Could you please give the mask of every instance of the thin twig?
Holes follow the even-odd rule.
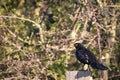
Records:
[[[108,78],[111,79],[116,77],[120,77],[120,74],[116,75],[114,75]]]
[[[87,45],[86,47],[87,47],[96,39],[97,35],[95,35],[90,41]]]

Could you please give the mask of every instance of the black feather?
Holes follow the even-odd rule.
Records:
[[[109,68],[100,63],[99,62],[96,58],[94,54],[86,48],[81,44],[79,43],[75,43],[74,45],[76,49],[76,55],[77,61],[78,59],[81,63],[91,65],[92,67],[92,68],[100,70],[106,70]]]

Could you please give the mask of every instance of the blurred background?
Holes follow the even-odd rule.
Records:
[[[82,66],[82,64],[76,61],[75,55],[74,41],[78,41],[92,51],[100,61],[110,67],[113,71],[105,71],[103,76],[104,80],[116,80],[120,79],[120,22],[120,0],[0,0],[0,79],[9,80],[61,80],[65,80],[65,75],[66,71],[79,70]],[[100,73],[98,70],[94,70],[91,68],[93,79],[99,79]]]

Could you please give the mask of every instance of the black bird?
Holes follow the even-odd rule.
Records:
[[[109,68],[100,63],[99,62],[96,58],[94,54],[86,48],[81,44],[79,43],[75,43],[74,45],[76,49],[76,55],[77,61],[78,59],[81,63],[91,65],[92,68],[100,70],[106,70]]]

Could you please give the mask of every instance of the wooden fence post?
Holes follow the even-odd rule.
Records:
[[[89,71],[83,70],[79,70],[81,71],[67,71],[66,74],[66,80],[93,80],[92,75],[91,77],[91,72]]]

